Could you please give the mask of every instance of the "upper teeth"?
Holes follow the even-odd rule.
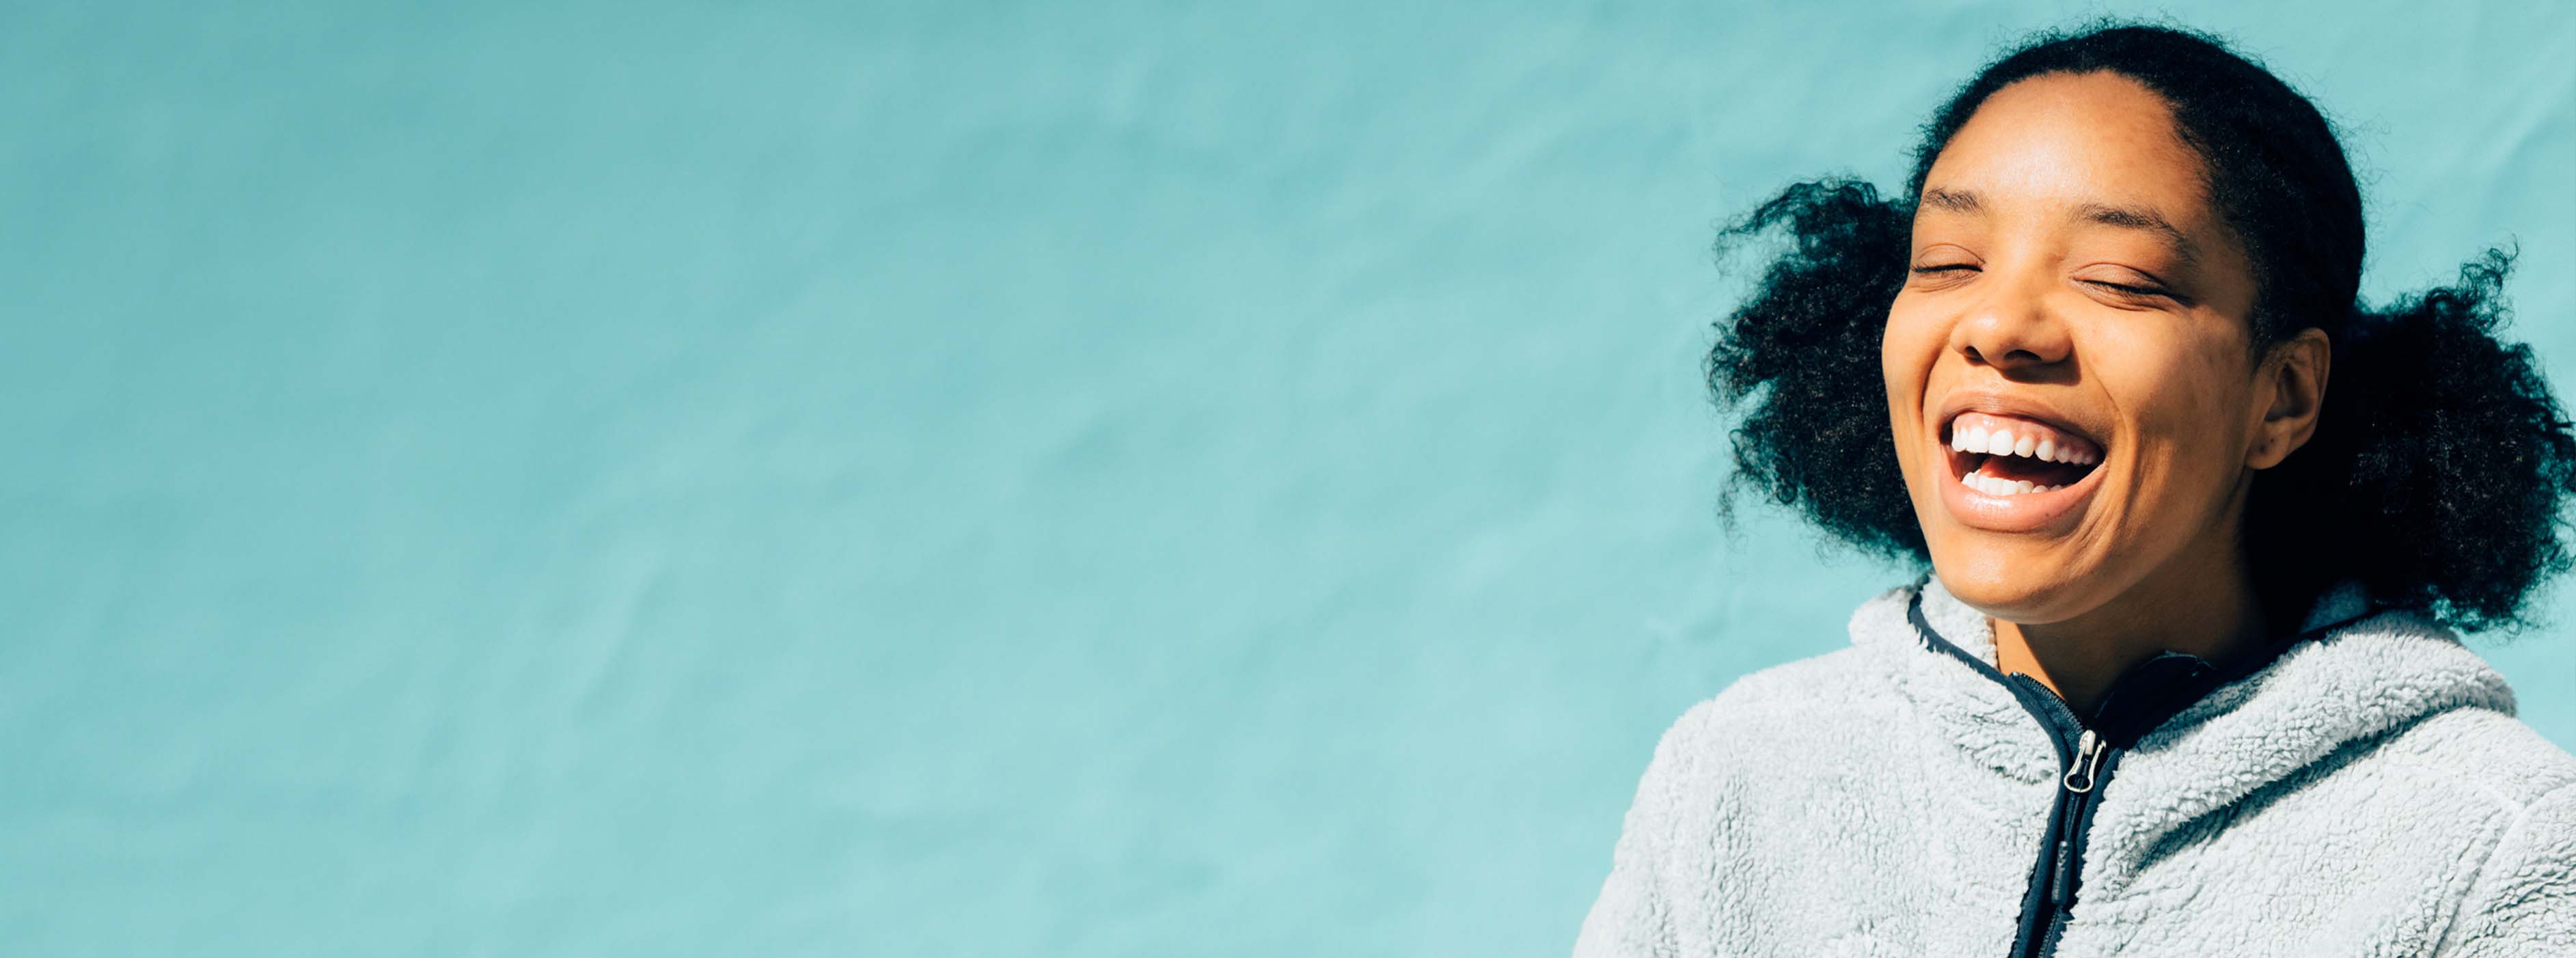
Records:
[[[1972,426],[1953,432],[1952,449],[1965,452],[2034,457],[2042,460],[2076,464],[2091,464],[2097,456],[2092,452],[2070,447],[2061,449],[2053,438],[2041,438],[2034,429],[2017,435],[2009,428],[1998,428],[1991,431],[1982,426]]]

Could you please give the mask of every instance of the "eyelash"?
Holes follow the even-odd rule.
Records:
[[[2084,280],[2087,284],[2110,289],[2133,295],[2146,296],[2157,296],[2168,295],[2160,288],[2113,283],[2101,281]],[[1917,275],[1931,275],[1953,271],[1974,269],[1974,266],[1967,264],[1945,264],[1947,265],[1910,267],[1910,272]]]
[[[2149,287],[2134,286],[2095,281],[2085,281],[2095,285],[2139,296],[2155,296],[2164,295],[2162,290]]]

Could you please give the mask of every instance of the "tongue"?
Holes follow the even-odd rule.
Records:
[[[2054,462],[2021,456],[1987,455],[1981,464],[1973,468],[1989,476],[2011,481],[2028,480],[2035,485],[2056,486],[2073,482],[2091,470],[2091,466]]]

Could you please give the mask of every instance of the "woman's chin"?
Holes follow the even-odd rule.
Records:
[[[2083,582],[2071,581],[2057,569],[2033,568],[2030,559],[2001,550],[1954,549],[1935,553],[1935,570],[1944,590],[1960,602],[1992,618],[2030,625],[2063,621],[2080,614],[2100,600]]]
[[[2068,527],[2060,532],[2044,521],[2025,531],[2003,532],[1959,522],[1936,531],[1927,528],[1928,557],[1947,591],[1959,600],[1993,617],[2027,623],[2055,621],[2081,611],[2080,606],[2097,590],[2090,587],[2103,570],[2098,563],[2105,557],[2085,545],[2089,537],[2079,534],[2070,519],[2080,517],[2080,502],[2055,514]]]

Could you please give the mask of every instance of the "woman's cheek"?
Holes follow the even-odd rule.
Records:
[[[1892,398],[1911,394],[1919,398],[1940,348],[1941,332],[1934,324],[1913,316],[1905,298],[1900,295],[1883,330],[1881,348],[1882,372]]]
[[[1882,333],[1881,354],[1882,378],[1889,407],[1891,424],[1900,441],[1909,433],[1905,409],[1909,395],[1919,395],[1921,384],[1916,364],[1910,357],[1908,338],[1909,328],[1898,313],[1892,313]]]

